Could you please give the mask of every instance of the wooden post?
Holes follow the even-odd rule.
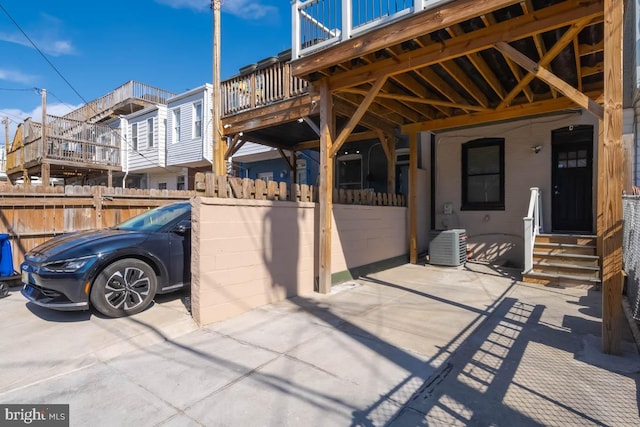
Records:
[[[220,14],[221,0],[211,0],[211,6],[213,13],[213,61],[212,116],[212,140],[213,148],[212,157],[213,155],[212,163],[213,171],[216,176],[226,176],[226,169],[224,166],[224,156],[226,151],[222,145],[220,114],[221,103],[220,88]]]
[[[332,221],[333,179],[333,166],[332,157],[330,154],[332,146],[332,130],[331,123],[333,115],[332,112],[332,106],[331,93],[328,88],[328,83],[325,79],[319,83],[320,103],[320,178],[319,201],[319,273],[318,292],[325,294],[330,292],[331,288],[331,243]]]
[[[395,137],[392,135],[388,135],[386,143],[388,147],[389,155],[390,159],[388,159],[387,166],[387,192],[391,194],[396,194],[396,156]]]
[[[600,124],[603,128],[598,146],[598,154],[603,157],[599,165],[603,166],[602,177],[600,171],[598,185],[598,203],[602,204],[602,220],[597,222],[603,226],[597,230],[598,236],[602,238],[602,349],[605,354],[621,355],[622,289],[622,204],[623,174],[622,115],[622,65],[624,0],[604,0],[604,119]]]
[[[410,263],[415,264],[417,263],[417,168],[418,162],[417,137],[417,133],[413,132],[409,135],[410,142],[409,173],[409,236],[410,240],[409,244],[410,254]]]
[[[107,183],[107,187],[113,187],[113,174],[112,170],[108,170]]]
[[[46,110],[46,89],[42,89],[41,93],[42,101],[42,115],[41,138],[42,155],[41,174],[41,179],[42,185],[46,187],[50,185],[50,165],[46,161],[48,146],[47,148],[47,143]]]

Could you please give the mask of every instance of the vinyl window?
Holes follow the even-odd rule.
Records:
[[[462,145],[462,197],[461,210],[505,210],[504,145],[504,139],[491,138],[474,140]]]

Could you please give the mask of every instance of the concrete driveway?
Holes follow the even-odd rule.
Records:
[[[4,317],[1,335],[16,341],[3,353],[0,379],[0,403],[70,403],[71,425],[268,426],[442,425],[446,426],[637,425],[640,360],[627,326],[623,356],[602,356],[599,347],[601,293],[584,289],[547,289],[518,283],[516,272],[467,263],[466,269],[405,265],[334,287],[332,295],[311,295],[256,309],[230,320],[172,337],[149,317],[166,308],[156,307],[130,319],[94,319],[69,322],[45,320],[21,310],[18,322],[30,322],[30,327],[17,325],[22,333],[6,334],[12,319]],[[98,331],[104,339],[92,339],[91,331]],[[148,339],[161,337],[165,340],[151,345]]]
[[[188,291],[180,293],[159,296],[152,307],[139,315],[130,318],[110,319],[89,311],[61,312],[45,309],[29,302],[19,293],[20,287],[13,287],[8,297],[0,300],[0,403],[3,399],[1,393],[22,388],[56,376],[63,376],[83,368],[165,340],[197,329],[184,302],[188,302]]]

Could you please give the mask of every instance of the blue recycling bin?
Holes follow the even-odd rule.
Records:
[[[9,239],[9,234],[0,234],[0,277],[12,276],[14,272],[13,266],[12,253],[11,247]]]

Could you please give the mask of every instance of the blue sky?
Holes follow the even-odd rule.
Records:
[[[0,0],[0,4],[83,98],[88,101],[104,95],[127,81],[132,80],[179,93],[212,81],[212,15],[209,0],[113,0],[109,2],[97,2],[82,0]],[[47,110],[49,114],[60,115],[84,103],[30,43],[4,11],[0,11],[0,118],[8,116],[11,124],[10,138],[16,125],[28,116],[40,119],[40,96],[34,88],[45,88],[48,92]],[[221,75],[223,79],[236,74],[239,68],[291,47],[291,6],[289,0],[223,0],[221,18]],[[0,140],[4,146],[4,126],[0,126]]]

